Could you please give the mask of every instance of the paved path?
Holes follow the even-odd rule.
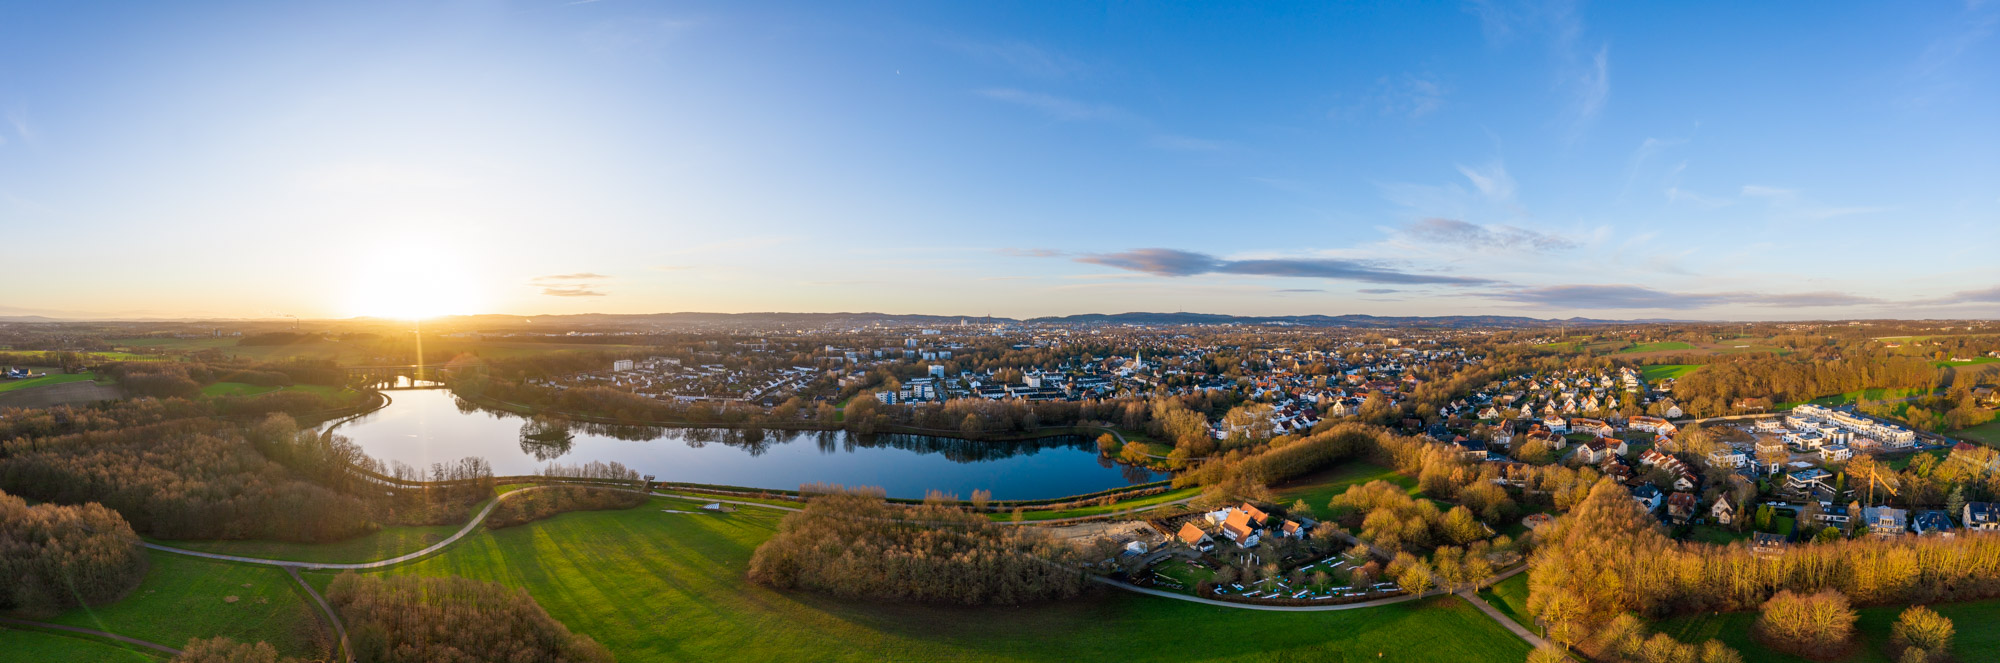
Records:
[[[354,663],[354,657],[349,640],[342,621],[321,595],[299,575],[297,567],[285,566],[285,570],[307,593],[319,607],[327,617],[336,634],[337,642],[344,659],[349,663]]]
[[[248,557],[196,551],[149,543],[143,544],[149,548],[166,552],[233,562],[291,567],[312,570],[336,569],[347,570],[377,569],[424,557],[453,544],[479,526],[500,501],[511,495],[547,487],[538,486],[518,490],[502,495],[491,501],[463,527],[450,537],[421,550],[385,560],[362,563],[335,563],[305,562]]]
[[[802,510],[798,507],[784,506],[766,503],[726,499],[700,494],[656,492],[650,493],[655,496],[748,506],[795,512]],[[1041,520],[1027,520],[1017,523],[1010,520],[992,521],[1000,525],[1051,525],[1107,519],[1116,513]],[[1145,512],[1187,503],[1199,497],[1197,495],[1186,498],[1133,509],[1132,513]]]
[[[155,643],[107,632],[78,627],[31,621],[0,617],[0,624],[14,627],[63,631],[113,640],[119,642],[148,648],[162,652],[171,656],[177,656],[182,653],[181,650]]]
[[[1459,592],[1458,596],[1471,603],[1482,612],[1534,647],[1539,648],[1547,646],[1549,642],[1498,610],[1476,594],[1478,587]],[[1528,566],[1524,565],[1489,579],[1481,585],[1487,586],[1518,574],[1526,570]]]
[[[1142,587],[1101,576],[1091,575],[1090,579],[1099,583],[1133,592],[1155,596],[1222,607],[1238,609],[1281,612],[1308,612],[1353,610],[1401,603],[1443,595],[1444,591],[1435,591],[1419,596],[1406,594],[1400,596],[1355,603],[1324,605],[1266,605],[1226,601]]]

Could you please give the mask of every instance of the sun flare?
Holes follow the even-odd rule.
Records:
[[[384,248],[357,265],[359,271],[352,275],[347,309],[351,315],[413,320],[476,312],[486,303],[478,285],[461,260],[452,251],[426,247],[421,250],[402,248]]]

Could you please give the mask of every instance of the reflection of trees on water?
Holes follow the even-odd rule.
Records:
[[[746,450],[752,456],[760,456],[780,444],[809,441],[822,453],[852,452],[869,448],[889,448],[924,454],[938,454],[954,462],[967,463],[994,461],[1037,453],[1047,448],[1094,449],[1090,440],[1080,436],[1060,436],[1016,441],[983,441],[958,438],[901,434],[856,434],[838,430],[802,431],[767,431],[761,428],[681,428],[577,422],[538,416],[527,420],[522,429],[522,451],[545,461],[568,452],[577,433],[626,441],[678,440],[694,449],[717,443]],[[1137,483],[1153,481],[1166,475],[1093,454],[1102,468],[1118,467],[1128,482]],[[462,399],[454,399],[461,412],[482,411],[496,417],[520,417],[514,413],[483,407]],[[559,427],[564,435],[558,445],[537,438],[531,446],[530,428],[547,434]]]
[[[522,426],[519,436],[519,444],[522,452],[535,458],[539,461],[549,461],[567,454],[574,446],[574,436],[568,423],[559,419],[539,416],[527,420]]]

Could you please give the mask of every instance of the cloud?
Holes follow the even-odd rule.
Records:
[[[1079,101],[1041,93],[1008,88],[998,88],[975,91],[978,95],[991,99],[1032,109],[1059,120],[1068,121],[1122,121],[1131,119],[1131,115],[1125,111],[1113,106]]]
[[[1767,201],[1778,220],[1793,221],[1799,220],[1820,221],[1838,217],[1887,211],[1892,208],[1872,206],[1839,206],[1827,205],[1810,199],[1797,190],[1757,185],[1752,184],[1741,187],[1741,197],[1762,199]]]
[[[605,296],[605,293],[590,289],[586,286],[562,286],[544,287],[540,293],[544,295],[562,297],[598,297]]]
[[[1508,202],[1513,199],[1515,191],[1515,182],[1502,162],[1497,160],[1481,169],[1455,164],[1460,173],[1467,177],[1482,194],[1496,202]]]
[[[609,276],[588,272],[581,272],[577,273],[549,275],[534,277],[530,282],[539,283],[573,281],[592,281],[609,279]]]
[[[1323,289],[1293,288],[1275,290],[1279,293],[1321,293],[1326,291]]]
[[[1384,77],[1377,82],[1382,87],[1379,97],[1382,113],[1416,119],[1432,113],[1443,107],[1449,89],[1429,74],[1419,75],[1406,73],[1394,79]]]
[[[1063,256],[1067,253],[1061,250],[1042,248],[1017,248],[1007,247],[994,250],[1003,255],[1018,257],[1046,258]]]
[[[1403,292],[1397,289],[1375,288],[1371,288],[1367,289],[1360,289],[1356,292],[1363,294],[1374,294],[1378,295],[1383,294],[1391,294]]]
[[[610,276],[589,272],[545,275],[532,278],[529,282],[531,286],[540,287],[542,295],[561,297],[601,297],[607,294],[597,289],[600,281],[610,279]]]
[[[1485,226],[1452,219],[1428,218],[1406,225],[1402,232],[1414,240],[1480,249],[1524,250],[1542,252],[1572,249],[1581,246],[1579,242],[1565,237],[1506,225]]]
[[[1494,298],[1529,304],[1576,309],[1657,309],[1686,310],[1728,305],[1742,305],[1781,308],[1803,308],[1875,305],[1887,303],[1880,299],[1844,293],[1825,292],[1780,294],[1738,292],[1716,293],[1675,293],[1634,285],[1561,285],[1510,289],[1488,295]]]
[[[1369,265],[1356,261],[1336,259],[1269,259],[1225,260],[1201,253],[1161,248],[1147,248],[1107,254],[1091,254],[1074,258],[1078,262],[1100,265],[1157,276],[1180,277],[1214,273],[1240,275],[1341,280],[1391,284],[1437,284],[1474,285],[1495,283],[1488,279],[1409,273]]]

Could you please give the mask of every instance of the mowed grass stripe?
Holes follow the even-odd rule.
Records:
[[[124,598],[107,606],[76,608],[44,621],[105,631],[181,649],[189,639],[227,636],[245,642],[268,641],[284,655],[313,656],[311,637],[319,625],[302,592],[278,567],[229,563],[148,550],[151,567],[142,583]]]
[[[853,604],[804,593],[779,592],[746,582],[745,571],[754,547],[774,533],[780,514],[748,507],[731,514],[671,514],[661,509],[695,511],[699,502],[659,498],[637,509],[566,514],[524,526],[476,533],[435,557],[383,571],[390,574],[459,575],[525,588],[556,618],[612,648],[622,661],[1033,661],[1266,660],[1286,654],[1309,660],[1376,660],[1377,652],[1394,652],[1399,661],[1519,661],[1528,646],[1455,597],[1352,612],[1276,613],[1223,608],[1105,590],[1079,601],[1014,608],[974,608]],[[334,575],[315,572],[308,577],[323,587]]]

